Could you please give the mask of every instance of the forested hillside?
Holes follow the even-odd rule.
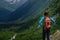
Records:
[[[43,14],[47,9],[49,12],[50,16],[54,17],[55,15],[56,19],[55,17],[56,23],[56,25],[52,27],[51,32],[52,35],[56,30],[60,30],[60,26],[59,28],[60,24],[60,16],[59,18],[60,14],[60,0],[51,0],[51,1],[48,6],[43,9],[42,12],[38,12],[40,13],[40,16],[38,16],[35,18],[22,24],[20,24],[14,25],[16,24],[9,25],[11,24],[5,25],[6,26],[0,25],[1,26],[2,26],[0,30],[0,40],[8,40],[12,38],[10,37],[13,37],[16,33],[16,38],[13,40],[42,40],[42,28],[40,27],[41,28],[37,28],[39,24],[39,20],[43,15]],[[58,14],[58,15],[57,16],[57,14]]]

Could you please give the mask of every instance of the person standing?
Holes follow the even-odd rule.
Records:
[[[54,21],[53,17],[50,17],[48,12],[45,12],[43,17],[40,19],[39,24],[42,28],[43,30],[42,34],[43,34],[42,38],[43,36],[43,40],[45,40],[46,36],[47,38],[47,40],[50,40],[50,31],[51,27],[55,24],[55,19]]]

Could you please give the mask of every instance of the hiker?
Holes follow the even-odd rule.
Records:
[[[51,25],[52,27],[55,23],[55,20],[51,17],[49,16],[48,12],[45,12],[43,17],[40,19],[39,24],[42,28],[43,29],[43,33],[42,31],[43,37],[42,35],[43,39],[44,40],[45,40],[45,39],[47,36],[47,40],[50,40],[50,33]]]

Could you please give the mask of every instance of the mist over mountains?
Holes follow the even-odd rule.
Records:
[[[49,0],[27,0],[25,1],[23,0],[24,1],[24,4],[22,4],[19,6],[19,4],[17,4],[18,6],[15,6],[15,4],[13,5],[12,4],[4,4],[4,5],[7,5],[5,7],[0,6],[0,14],[1,16],[0,16],[0,22],[2,22],[2,25],[3,23],[22,23],[22,22],[25,22],[35,17],[37,17],[37,15],[39,15],[40,13],[37,12],[40,12],[41,10],[43,10],[44,6],[49,3]],[[0,5],[3,4],[3,2],[6,3],[6,2],[3,1],[3,2],[0,3]],[[11,12],[12,9],[13,8],[15,11]],[[22,2],[22,0],[21,1]],[[5,8],[5,7],[7,7]],[[9,6],[9,7],[8,6]],[[12,7],[12,8],[11,8]]]

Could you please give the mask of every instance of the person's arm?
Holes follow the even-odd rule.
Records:
[[[39,24],[42,28],[42,24],[44,20],[44,17],[42,17],[39,22]]]
[[[57,23],[55,21],[52,17],[50,18],[53,26],[54,25]]]

